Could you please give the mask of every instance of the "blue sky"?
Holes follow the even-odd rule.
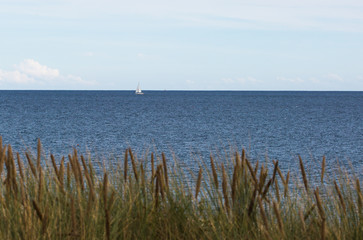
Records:
[[[0,89],[71,89],[122,90],[135,89],[139,81],[144,90],[341,90],[356,90],[363,91],[363,1],[359,0],[308,0],[304,1],[286,0],[269,1],[265,0],[232,0],[214,1],[194,0],[172,1],[156,0],[122,1],[106,0],[102,1],[66,0],[49,1],[39,0],[0,0]]]

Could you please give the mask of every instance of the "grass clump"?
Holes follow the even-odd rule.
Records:
[[[56,159],[52,154],[48,159],[41,155],[41,144],[39,140],[36,156],[26,151],[24,160],[18,152],[14,154],[10,145],[3,145],[0,136],[0,239],[241,239],[363,239],[363,198],[359,179],[346,174],[342,171],[330,178],[325,171],[325,158],[323,158],[321,176],[317,183],[308,182],[308,177],[302,159],[299,158],[301,176],[297,176],[293,184],[290,180],[290,173],[283,173],[279,167],[279,161],[273,161],[273,165],[254,163],[248,158],[244,150],[240,153],[235,152],[232,164],[219,164],[211,155],[209,164],[201,167],[195,179],[190,180],[180,168],[169,165],[166,156],[163,152],[160,157],[151,152],[149,159],[139,159],[131,149],[126,149],[123,160],[117,167],[104,169],[97,172],[91,161],[75,150],[66,158]]]

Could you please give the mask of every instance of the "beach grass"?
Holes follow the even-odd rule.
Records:
[[[0,239],[363,239],[363,198],[360,180],[356,177],[341,169],[331,174],[325,171],[327,167],[325,157],[321,160],[321,173],[317,182],[311,182],[304,165],[303,159],[299,158],[300,167],[298,176],[292,179],[289,172],[281,170],[278,161],[272,161],[271,164],[254,162],[249,158],[244,150],[230,153],[234,157],[229,164],[218,162],[212,155],[207,164],[201,164],[196,174],[183,172],[174,159],[170,159],[164,154],[150,153],[147,158],[139,159],[131,148],[126,149],[117,166],[105,167],[93,166],[90,156],[86,157],[75,150],[66,157],[57,159],[52,155],[44,157],[40,140],[35,154],[28,152],[21,154],[13,152],[10,145],[4,145],[0,137],[0,233]]]

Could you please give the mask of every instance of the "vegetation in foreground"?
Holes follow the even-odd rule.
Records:
[[[325,157],[322,161],[321,178],[318,187],[310,185],[301,157],[300,164],[301,176],[292,183],[289,172],[284,173],[280,170],[278,161],[274,161],[270,170],[266,164],[251,163],[244,151],[234,154],[231,165],[217,164],[212,155],[207,166],[202,166],[189,187],[186,175],[177,167],[172,167],[163,153],[160,158],[151,152],[149,159],[138,159],[131,149],[127,149],[121,165],[97,174],[92,163],[75,151],[66,158],[57,160],[51,155],[47,160],[41,153],[41,145],[39,140],[36,154],[25,153],[26,159],[21,159],[20,153],[13,153],[10,145],[3,146],[0,136],[0,175],[2,180],[0,184],[0,239],[363,239],[363,198],[359,179],[346,174],[342,171],[330,178],[325,174]]]

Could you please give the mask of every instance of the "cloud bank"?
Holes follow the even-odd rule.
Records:
[[[14,65],[14,70],[6,70],[0,69],[0,88],[5,89],[58,89],[62,86],[67,86],[71,89],[76,88],[86,88],[96,83],[84,80],[80,76],[66,75],[62,75],[58,69],[53,68],[43,65],[36,61],[32,59],[24,59],[20,64]]]

